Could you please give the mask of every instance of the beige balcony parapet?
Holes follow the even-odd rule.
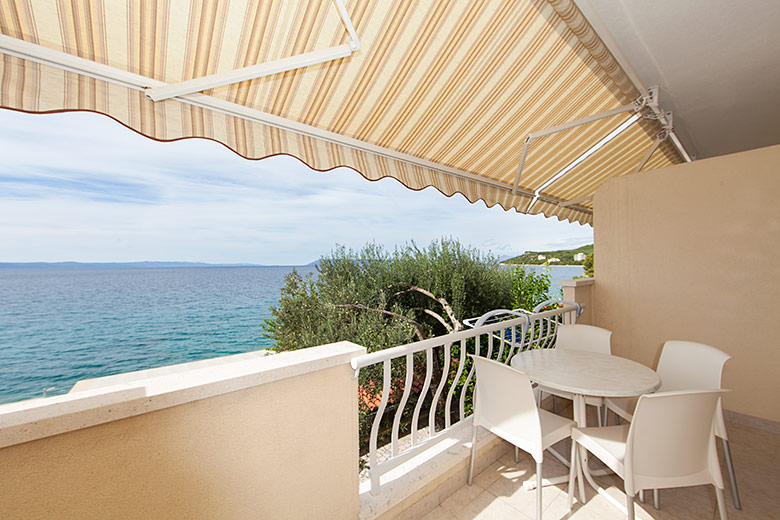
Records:
[[[357,381],[349,364],[352,357],[366,353],[364,348],[346,341],[297,351],[198,368],[65,395],[0,406],[0,466],[0,509],[4,520],[110,518],[114,519],[313,518],[358,518],[358,496]]]
[[[563,300],[576,302],[581,305],[582,313],[577,320],[577,323],[593,325],[593,290],[595,278],[581,278],[579,279],[563,280],[558,282],[558,285],[562,287],[563,295]]]
[[[238,354],[206,359],[136,371],[123,373],[79,381],[72,387],[68,393],[79,392],[119,384],[129,384],[154,377],[173,374],[238,362],[244,362],[274,354],[274,351],[264,350],[258,350]]]

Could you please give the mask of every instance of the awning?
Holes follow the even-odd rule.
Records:
[[[502,1],[343,0],[178,0],[105,2],[81,0],[0,0],[0,107],[32,112],[87,110],[105,114],[150,138],[161,140],[199,137],[217,140],[248,159],[288,153],[320,171],[347,165],[371,180],[391,176],[413,190],[433,186],[448,196],[459,192],[469,200],[584,223],[592,223],[592,194],[608,178],[682,162],[682,157],[668,139],[656,144],[656,137],[668,134],[668,121],[627,76],[571,0]],[[524,158],[527,138],[541,131],[612,110],[613,115],[530,141]],[[578,158],[636,114],[638,120],[597,151],[572,167]],[[211,87],[209,75],[239,78],[237,83]],[[288,60],[312,64],[288,71]],[[240,73],[250,73],[282,71],[251,79]],[[175,98],[150,100],[179,90]],[[179,83],[205,77],[203,82]]]

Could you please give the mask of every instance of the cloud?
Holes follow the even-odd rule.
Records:
[[[147,139],[102,116],[87,113],[32,115],[0,110],[0,239],[5,244],[0,261],[100,261],[175,260],[277,264],[302,264],[315,260],[340,244],[356,249],[373,240],[391,249],[412,239],[422,246],[441,236],[452,236],[464,243],[504,256],[532,250],[572,247],[592,242],[592,228],[485,206],[482,202],[471,204],[460,194],[447,198],[432,187],[415,193],[391,178],[371,182],[346,167],[322,173],[313,171],[294,158],[279,156],[259,161],[244,160],[218,143],[200,139],[161,143]]]

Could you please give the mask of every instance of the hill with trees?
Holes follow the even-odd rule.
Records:
[[[516,257],[505,260],[503,264],[524,265],[542,265],[548,263],[552,265],[582,265],[584,261],[575,261],[574,256],[579,253],[583,253],[587,256],[593,254],[594,247],[592,243],[575,249],[568,250],[546,251],[528,251]]]

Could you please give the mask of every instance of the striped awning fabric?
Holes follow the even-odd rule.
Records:
[[[217,140],[248,159],[289,153],[319,171],[347,165],[372,180],[390,176],[415,191],[432,185],[448,196],[459,192],[469,200],[582,223],[592,223],[592,205],[588,198],[609,178],[633,172],[652,145],[660,129],[658,122],[644,117],[555,182],[548,181],[631,116],[627,112],[532,141],[517,189],[513,189],[528,134],[633,103],[639,93],[570,0],[346,0],[344,4],[362,47],[347,57],[159,101],[148,100],[145,90],[348,43],[348,34],[333,0],[0,0],[0,107],[32,112],[87,110],[105,114],[151,138],[162,140],[199,137]],[[675,149],[664,141],[643,169],[662,167],[683,161]],[[32,55],[19,47],[21,43],[37,50]]]

